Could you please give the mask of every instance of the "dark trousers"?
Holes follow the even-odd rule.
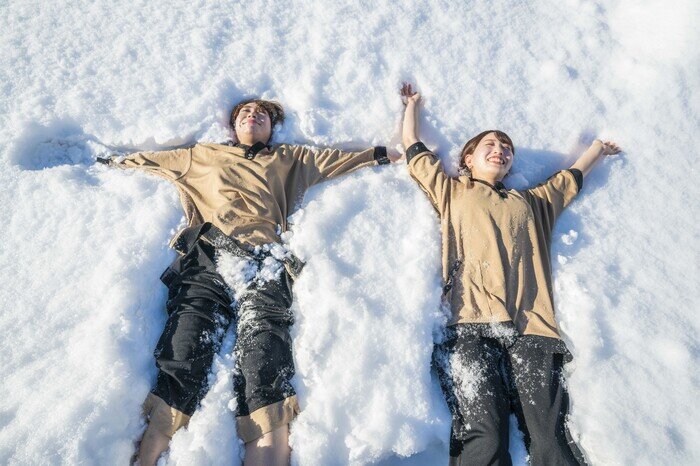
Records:
[[[189,416],[193,414],[197,406],[208,390],[208,378],[214,356],[220,349],[224,334],[232,321],[237,320],[237,338],[235,350],[237,361],[234,379],[235,392],[238,399],[236,416],[244,416],[259,408],[282,400],[294,394],[290,381],[294,373],[289,327],[293,322],[289,308],[292,302],[291,281],[286,271],[282,271],[280,278],[259,284],[254,282],[238,299],[235,312],[231,305],[232,299],[223,279],[216,270],[214,248],[199,240],[183,258],[166,274],[169,291],[167,306],[168,320],[154,352],[158,369],[157,381],[152,393],[164,400],[168,405]]]
[[[586,465],[583,455],[570,436],[566,424],[569,401],[562,374],[563,364],[570,356],[561,340],[537,336],[518,336],[509,324],[499,324],[495,332],[490,324],[459,324],[448,328],[445,342],[435,347],[434,361],[453,419],[450,446],[451,465],[512,465],[509,451],[509,414],[514,411],[520,428],[524,435],[531,465]]]

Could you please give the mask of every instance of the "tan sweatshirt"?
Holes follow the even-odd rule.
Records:
[[[446,285],[445,298],[453,310],[450,325],[462,323],[514,322],[519,333],[559,338],[559,331],[555,317],[553,301],[550,249],[552,229],[557,218],[578,192],[580,181],[570,170],[559,171],[543,184],[525,191],[507,190],[502,186],[496,187],[463,176],[452,178],[445,174],[438,159],[419,142],[407,150],[409,172],[427,194],[441,218],[443,280]]]
[[[287,230],[287,218],[300,203],[307,189],[316,183],[348,173],[359,168],[389,162],[383,146],[356,152],[345,152],[335,149],[314,150],[306,147],[283,144],[263,148],[259,152],[241,147],[216,144],[198,144],[193,147],[168,151],[132,153],[116,163],[112,158],[110,165],[143,170],[170,180],[177,186],[189,226],[210,222],[245,245],[252,247],[281,240],[279,234]]]

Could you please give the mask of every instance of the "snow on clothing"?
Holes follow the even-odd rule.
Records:
[[[582,176],[579,170],[566,170],[558,172],[546,182],[534,188],[522,191],[508,190],[500,183],[496,186],[464,176],[452,178],[445,174],[438,159],[420,142],[411,146],[406,153],[410,174],[427,194],[441,218],[443,279],[446,285],[446,299],[452,310],[450,325],[462,323],[514,322],[520,334],[559,338],[553,303],[550,255],[551,233],[557,217],[576,195],[582,183]]]
[[[558,465],[585,464],[585,460],[566,429],[568,397],[560,367],[572,357],[559,335],[553,305],[550,254],[551,233],[557,217],[580,190],[583,178],[579,170],[560,171],[540,186],[524,191],[508,190],[499,182],[495,185],[468,177],[451,178],[444,173],[438,160],[420,141],[407,149],[406,156],[410,174],[427,194],[440,216],[441,222],[445,300],[451,306],[452,316],[448,323],[446,341],[435,348],[435,365],[453,417],[451,437],[450,464],[511,464],[508,448],[508,419],[511,408],[517,413],[532,465]]]
[[[210,244],[198,239],[184,248],[176,247],[183,256],[163,274],[164,281],[169,288],[168,321],[154,353],[159,371],[156,386],[144,404],[146,413],[159,430],[169,436],[186,424],[207,390],[207,377],[225,330],[234,317],[238,322],[236,351],[238,368],[234,382],[237,398],[237,433],[244,442],[249,442],[291,421],[300,410],[290,380],[294,373],[289,327],[293,321],[289,308],[292,302],[291,278],[284,269],[279,278],[253,284],[242,297],[238,297],[236,312],[231,309],[230,291],[216,268],[216,251]],[[316,183],[348,173],[362,167],[388,163],[385,147],[377,147],[359,152],[343,152],[332,148],[317,152],[305,147],[282,144],[272,147],[257,143],[251,147],[240,145],[198,144],[191,148],[160,152],[143,152],[131,154],[118,161],[108,160],[108,164],[124,168],[137,168],[170,180],[177,186],[189,226],[173,238],[172,244],[178,246],[187,233],[209,223],[242,245],[250,248],[280,241],[279,232],[287,230],[287,218],[302,199],[307,188]]]
[[[231,306],[231,291],[216,268],[216,250],[206,240],[200,239],[189,247],[189,251],[167,270],[169,293],[167,304],[168,320],[154,352],[159,371],[156,384],[148,400],[156,408],[145,413],[160,431],[170,436],[181,426],[185,425],[206,393],[208,386],[208,377],[214,356],[219,350],[225,331],[234,318],[237,324],[236,367],[234,378],[234,390],[237,398],[236,411],[238,434],[244,442],[250,441],[279,426],[290,422],[299,411],[296,395],[290,381],[294,373],[291,338],[288,330],[294,321],[290,309],[292,302],[291,278],[282,266],[276,279],[251,282],[245,292],[236,297],[235,310]],[[164,413],[170,414],[170,418],[162,419]]]
[[[510,466],[509,443],[509,417],[511,410],[515,412],[532,465],[586,465],[583,455],[572,438],[566,424],[569,400],[562,373],[563,364],[571,359],[569,353],[554,351],[549,338],[535,335],[518,335],[512,322],[503,324],[459,324],[447,328],[445,340],[434,349],[434,363],[453,418],[450,446],[450,466],[497,464]]]

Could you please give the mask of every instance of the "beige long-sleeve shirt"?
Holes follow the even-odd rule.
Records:
[[[251,247],[280,241],[279,233],[287,230],[287,218],[300,203],[307,189],[316,183],[339,176],[360,168],[388,162],[385,149],[380,147],[354,152],[345,152],[335,149],[314,150],[306,147],[282,144],[264,148],[256,153],[241,147],[217,144],[198,144],[193,147],[159,152],[137,152],[110,164],[123,168],[136,168],[168,179],[177,186],[189,226],[210,222],[226,234]]]
[[[463,176],[452,178],[445,174],[438,159],[420,143],[407,151],[409,172],[427,194],[441,218],[443,280],[447,286],[445,297],[452,310],[450,325],[461,323],[513,322],[520,333],[560,338],[554,311],[550,254],[551,235],[557,217],[578,193],[582,179],[569,170],[560,171],[544,183],[531,189],[520,191],[498,187]]]

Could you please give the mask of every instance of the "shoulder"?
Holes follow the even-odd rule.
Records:
[[[540,190],[546,190],[550,189],[561,190],[566,189],[571,185],[577,192],[581,188],[583,180],[582,174],[579,170],[564,169],[554,173],[544,181],[528,189],[519,190],[519,192],[523,194],[530,193]]]
[[[278,143],[270,145],[269,153],[281,158],[288,157],[299,157],[304,154],[307,149],[303,146],[293,144],[285,143]]]

